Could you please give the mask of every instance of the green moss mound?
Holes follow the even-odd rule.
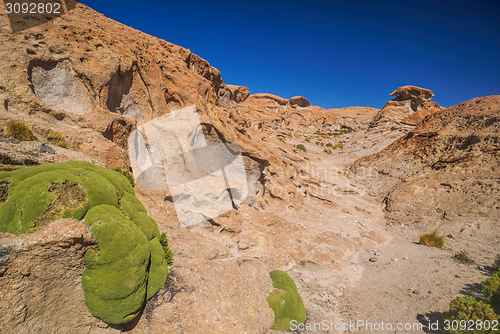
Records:
[[[270,273],[274,289],[266,299],[267,302],[272,309],[275,315],[275,320],[271,329],[284,331],[291,329],[291,321],[294,320],[298,322],[295,324],[304,323],[306,316],[306,311],[301,298],[298,293],[297,288],[294,282],[287,273],[279,270],[275,270]]]
[[[160,234],[154,220],[147,215],[147,211],[135,195],[130,181],[124,176],[114,171],[85,162],[71,162],[41,165],[9,172],[0,172],[0,184],[8,185],[8,193],[2,195],[3,200],[0,204],[0,231],[16,234],[27,233],[36,228],[36,222],[56,203],[65,203],[57,198],[65,195],[53,191],[54,185],[71,183],[83,187],[85,192],[84,201],[81,205],[59,208],[60,216],[54,218],[72,217],[78,219],[83,219],[97,238],[99,251],[89,250],[84,256],[85,269],[82,276],[82,286],[84,291],[86,304],[93,315],[108,323],[117,324],[129,322],[139,314],[146,301],[150,298],[165,284],[168,274],[168,264],[165,258],[166,249],[160,243]]]

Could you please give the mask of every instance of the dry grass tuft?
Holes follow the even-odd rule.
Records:
[[[20,120],[13,120],[6,123],[5,131],[7,135],[15,138],[21,141],[30,141],[34,139],[31,129],[24,121]]]
[[[426,233],[420,236],[419,244],[439,248],[443,248],[445,243],[445,239],[442,235],[438,235],[435,231],[431,233]]]
[[[47,135],[47,140],[52,143],[58,146],[65,148],[67,147],[67,143],[64,137],[61,133],[55,132],[50,132],[48,136]]]

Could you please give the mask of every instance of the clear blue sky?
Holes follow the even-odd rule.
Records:
[[[305,96],[312,104],[327,108],[354,106],[382,107],[389,98],[388,94],[399,86],[410,84],[430,89],[436,94],[433,100],[447,107],[478,96],[500,94],[500,1],[424,0],[378,1],[374,0],[340,1],[259,1],[174,1],[84,0],[80,2],[113,19],[147,33],[189,49],[220,70],[225,83],[247,86],[252,93],[270,93],[287,98],[297,95]]]

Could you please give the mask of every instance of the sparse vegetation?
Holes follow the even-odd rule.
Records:
[[[333,145],[332,148],[333,149],[339,149],[343,148],[343,144],[341,143],[337,143]]]
[[[315,142],[316,145],[320,145],[320,142],[318,141]]]
[[[7,135],[17,139],[21,141],[30,141],[34,139],[34,137],[31,129],[24,121],[20,120],[13,120],[6,123],[5,131]]]
[[[285,141],[282,137],[278,137],[279,140],[285,144],[287,143]]]
[[[459,322],[456,330],[451,329],[446,333],[455,334],[464,333],[470,319],[475,322],[479,320],[483,323],[488,320],[490,323],[494,320],[498,320],[498,317],[489,304],[477,300],[470,296],[465,297],[456,297],[450,304],[450,310],[447,315],[446,320],[450,320],[450,328],[453,321]],[[488,330],[484,329],[478,330],[475,325],[473,331],[467,331],[467,333],[476,333],[474,334],[490,333],[491,326]]]
[[[442,235],[438,235],[435,231],[431,233],[424,233],[424,234],[420,236],[419,244],[439,248],[443,248],[444,246],[445,240],[443,236]]]
[[[165,260],[168,266],[171,266],[173,263],[173,253],[170,249],[168,243],[168,241],[166,233],[161,233],[159,241],[165,253]]]
[[[303,151],[303,152],[307,152],[307,151],[304,145],[300,144],[299,143],[296,147],[297,149]]]
[[[67,147],[67,143],[64,137],[61,133],[57,132],[50,132],[48,136],[47,135],[47,140],[52,143],[63,148],[65,148]]]
[[[332,152],[331,149],[327,149],[329,150],[324,150],[325,153],[329,155],[333,153]]]
[[[497,256],[495,260],[494,267],[497,271],[498,270],[500,269],[500,254],[498,255]]]
[[[310,259],[301,259],[298,264],[300,265],[304,265],[309,263],[312,264],[317,264],[315,265],[319,264],[315,261]]]
[[[446,315],[446,320],[457,323],[456,329],[452,329],[448,330],[447,334],[456,334],[466,332],[464,325],[468,325],[470,321],[475,321],[471,331],[466,331],[469,333],[475,333],[479,334],[486,333],[490,333],[493,325],[493,321],[500,320],[500,291],[500,271],[498,271],[482,283],[482,292],[484,296],[484,300],[478,300],[472,296],[462,297],[456,297],[450,304],[450,309]]]
[[[454,254],[452,258],[456,261],[456,262],[464,264],[474,264],[475,262],[474,260],[470,258],[468,252],[464,250],[461,251]]]
[[[310,143],[311,139],[310,137],[306,137],[305,140],[306,142]]]
[[[119,167],[117,167],[113,169],[113,170],[121,174],[127,178],[130,182],[133,188],[134,186],[135,188],[135,180],[133,176],[129,171],[125,169],[123,170]]]
[[[482,293],[484,294],[486,302],[491,305],[495,312],[500,313],[500,271],[497,271],[486,280],[482,285],[483,286]]]

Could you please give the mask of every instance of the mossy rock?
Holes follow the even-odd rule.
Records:
[[[296,324],[303,323],[306,318],[306,311],[302,299],[298,293],[297,288],[294,282],[287,273],[279,270],[275,270],[270,273],[274,289],[266,299],[267,302],[272,309],[275,315],[275,320],[271,329],[284,331],[291,329],[291,321],[295,320]]]
[[[0,172],[0,184],[9,189],[0,202],[0,232],[19,234],[30,232],[47,212],[58,213],[53,219],[68,217],[83,219],[97,238],[99,251],[89,250],[84,257],[85,269],[82,276],[82,286],[84,291],[86,304],[93,315],[108,323],[117,324],[129,322],[139,314],[146,301],[150,298],[165,284],[168,274],[168,269],[164,249],[160,243],[160,234],[154,220],[147,215],[147,211],[135,195],[131,184],[126,177],[114,171],[85,162],[72,162],[49,164],[6,172]],[[66,201],[58,201],[58,196],[64,196],[60,193],[50,192],[59,184],[67,184],[76,185],[84,190],[85,194],[78,194],[81,202],[69,206]],[[54,209],[55,203],[66,203],[61,207]]]

